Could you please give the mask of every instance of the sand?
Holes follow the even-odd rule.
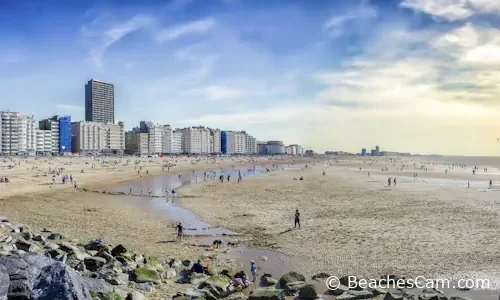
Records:
[[[4,160],[0,176],[9,178],[10,183],[0,183],[0,215],[7,216],[16,223],[26,224],[34,230],[46,228],[72,239],[77,239],[83,243],[102,237],[107,242],[115,245],[120,243],[133,251],[157,256],[162,259],[200,259],[215,266],[229,266],[236,262],[221,252],[216,254],[205,251],[210,240],[206,237],[188,237],[181,243],[174,242],[176,234],[175,224],[163,218],[145,208],[144,199],[140,197],[117,196],[79,191],[75,193],[72,184],[61,184],[61,176],[65,174],[72,175],[80,189],[109,190],[116,184],[162,174],[168,174],[168,168],[161,169],[165,163],[177,164],[169,170],[174,174],[196,170],[262,163],[284,162],[283,158],[232,158],[218,159],[214,164],[213,159],[180,157],[170,158],[144,158],[129,157],[121,160],[113,158],[101,158],[99,162],[91,158],[83,157],[76,158],[58,157],[56,158],[40,158],[14,159],[16,166],[10,170],[7,166],[13,162],[9,159]],[[162,285],[154,295],[148,295],[148,299],[164,299],[165,293],[172,293],[186,287],[179,285]],[[61,175],[56,175],[56,184],[52,184],[52,175],[44,176],[50,168],[65,168]],[[142,165],[142,178],[136,173]],[[139,162],[134,169],[134,161]],[[103,160],[109,163],[102,164]]]
[[[277,171],[264,177],[248,178],[241,182],[200,184],[186,187],[182,192],[195,197],[183,200],[182,205],[195,212],[206,221],[244,234],[254,239],[250,244],[255,247],[271,248],[297,258],[302,271],[310,275],[322,271],[338,275],[351,274],[369,276],[379,276],[383,274],[404,274],[408,276],[425,276],[429,278],[486,278],[498,286],[500,275],[500,225],[498,221],[500,196],[500,188],[487,189],[489,177],[500,182],[498,174],[483,174],[482,168],[474,177],[470,169],[452,169],[446,174],[444,166],[428,166],[428,173],[420,169],[421,164],[405,168],[403,172],[395,172],[396,167],[384,161],[371,164],[358,160],[340,162],[325,166],[315,165],[303,170]],[[300,209],[302,229],[292,229],[295,209]],[[387,187],[387,178],[396,176],[400,179],[396,186]],[[381,168],[386,165],[390,166],[388,172],[382,172]],[[304,175],[305,181],[292,180]],[[413,172],[418,172],[419,177],[414,181]],[[466,188],[467,181],[471,181],[471,189]],[[324,169],[326,176],[321,176]]]
[[[205,221],[240,233],[240,237],[229,239],[244,241],[245,246],[274,250],[292,257],[291,265],[309,275],[322,271],[338,275],[352,274],[370,276],[393,273],[432,278],[490,278],[493,285],[500,276],[499,186],[488,190],[488,178],[500,183],[499,174],[479,172],[473,176],[470,169],[451,169],[447,174],[443,171],[448,167],[427,165],[429,172],[423,172],[419,163],[405,167],[404,172],[395,172],[401,161],[394,166],[385,160],[375,162],[353,159],[311,163],[309,158],[295,159],[295,163],[309,164],[309,168],[269,172],[264,176],[244,179],[239,185],[234,177],[230,183],[207,182],[187,186],[178,192],[187,198],[178,199],[183,206],[193,211]],[[170,173],[225,167],[223,166],[292,162],[288,158],[238,158],[219,160],[188,158],[127,158],[114,165],[82,157],[67,158],[15,160],[22,163],[11,169],[5,168],[9,162],[5,161],[1,176],[7,176],[12,182],[8,184],[0,183],[0,213],[35,228],[47,228],[84,242],[100,237],[113,244],[121,243],[132,250],[165,258],[194,259],[201,258],[206,263],[221,267],[233,264],[238,254],[217,252],[212,260],[206,257],[215,253],[207,250],[207,237],[191,237],[180,243],[171,242],[175,236],[175,224],[146,209],[142,198],[79,192],[75,193],[70,185],[60,184],[60,177],[53,185],[51,176],[42,176],[51,168],[65,167],[63,174],[72,174],[80,187],[96,190],[108,190],[118,183],[141,179],[134,167],[134,160],[140,160],[138,166],[142,166],[142,176],[153,176],[168,173],[161,168],[166,162],[175,164]],[[156,294],[149,295],[149,299],[162,299],[162,293],[171,293],[184,287],[163,285]],[[300,209],[302,229],[292,230],[294,209]],[[387,177],[398,177],[397,186],[387,187]],[[386,164],[389,168],[388,172],[380,171]],[[413,178],[414,171],[419,173],[418,180]],[[471,189],[466,188],[467,181],[471,181]],[[103,159],[111,163],[116,159]],[[304,176],[305,180],[292,180]]]

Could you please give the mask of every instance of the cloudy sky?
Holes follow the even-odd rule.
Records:
[[[287,0],[237,0],[109,1],[33,1],[1,0],[0,5],[0,109],[10,109],[43,118],[55,114],[70,114],[75,121],[84,119],[84,85],[91,77],[115,84],[116,119],[124,121],[128,129],[143,119],[179,127],[202,125],[231,130],[246,130],[261,140],[278,139],[288,143],[299,143],[316,151],[343,150],[355,152],[378,145],[384,150],[427,153],[478,155],[500,155],[500,115],[500,1],[492,0]]]

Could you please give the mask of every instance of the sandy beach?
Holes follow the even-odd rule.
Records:
[[[473,176],[470,166],[463,170],[441,165],[427,165],[427,172],[423,171],[421,162],[399,162],[393,165],[386,161],[375,162],[359,160],[340,161],[336,162],[332,160],[332,164],[312,165],[305,169],[276,171],[263,177],[245,179],[241,182],[199,184],[186,187],[183,192],[193,197],[183,200],[182,204],[209,222],[245,234],[252,238],[251,246],[270,248],[297,258],[303,271],[310,275],[322,271],[337,275],[350,274],[369,276],[379,276],[383,274],[404,274],[408,276],[425,276],[429,278],[487,278],[498,288],[500,273],[500,226],[498,222],[499,206],[500,178],[498,174],[486,173],[482,170]],[[302,229],[292,229],[295,209],[301,213]],[[388,177],[397,178],[397,185],[386,186]],[[488,189],[488,178],[492,178],[498,186]],[[401,173],[395,170],[408,163]],[[303,181],[293,179],[301,176],[305,177]],[[380,171],[387,165],[389,171]],[[467,180],[472,185],[467,189]],[[416,171],[419,177],[412,177]]]
[[[183,259],[202,259],[215,266],[228,266],[235,263],[228,256],[205,251],[209,239],[205,237],[189,237],[182,243],[175,243],[175,224],[146,208],[144,197],[116,196],[98,193],[82,192],[81,189],[109,191],[116,184],[136,181],[148,177],[168,174],[168,167],[161,167],[167,163],[176,165],[169,169],[172,174],[208,169],[245,165],[276,163],[291,161],[280,158],[226,158],[216,160],[184,157],[172,158],[141,158],[129,157],[121,160],[113,158],[102,158],[98,161],[92,158],[81,157],[77,158],[59,157],[51,158],[4,159],[0,176],[9,178],[10,183],[0,183],[0,215],[6,216],[18,223],[25,224],[36,230],[47,228],[69,238],[78,238],[82,243],[101,237],[107,242],[115,245],[120,243],[135,251],[157,256],[164,259],[174,258]],[[148,295],[148,299],[162,299],[166,292],[172,293],[186,287],[162,285],[153,295]],[[72,175],[80,190],[76,193],[72,184],[62,184],[61,179],[64,174]],[[52,174],[47,174],[50,168],[55,169],[65,168],[56,178],[56,183],[52,184]],[[142,166],[141,175],[136,174]],[[12,169],[7,166],[17,163]]]
[[[91,158],[17,159],[21,164],[9,169],[5,160],[2,176],[10,178],[10,184],[1,183],[0,214],[38,229],[45,228],[85,241],[101,237],[111,244],[121,243],[132,249],[164,258],[201,259],[215,266],[236,265],[241,255],[234,251],[227,253],[206,251],[210,238],[203,236],[188,237],[181,243],[173,243],[176,224],[147,207],[145,198],[87,192],[81,192],[82,188],[110,192],[113,186],[169,173],[164,163],[177,164],[170,169],[170,174],[227,167],[280,163],[280,170],[271,170],[262,176],[246,177],[238,184],[234,175],[229,183],[216,180],[187,185],[177,191],[182,195],[176,201],[209,224],[238,232],[240,236],[222,238],[243,247],[272,250],[290,257],[289,264],[307,275],[322,272],[338,275],[353,274],[373,277],[385,274],[400,274],[433,278],[489,278],[493,288],[498,287],[500,275],[500,226],[498,222],[500,178],[492,167],[487,174],[482,168],[473,176],[470,166],[463,169],[408,160],[392,163],[388,160],[338,159],[313,161],[309,158],[238,158],[214,160],[181,157],[172,159],[148,158],[129,158],[122,160],[102,159],[98,162]],[[160,296],[184,288],[178,285],[162,285],[149,299],[164,299]],[[71,185],[60,183],[61,174],[72,174],[81,189],[76,193]],[[56,184],[52,184],[52,175],[45,175],[49,168],[65,168],[56,178]],[[301,212],[301,229],[292,229],[295,209]],[[386,186],[388,177],[397,178],[397,185]],[[489,177],[494,180],[493,189],[488,188]]]

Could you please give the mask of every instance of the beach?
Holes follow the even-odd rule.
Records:
[[[38,229],[49,228],[53,231],[86,242],[99,237],[112,244],[120,243],[133,250],[167,259],[198,259],[220,268],[241,264],[243,259],[258,259],[259,251],[282,254],[288,266],[309,276],[321,272],[337,275],[352,275],[378,277],[384,274],[398,274],[431,278],[485,278],[490,280],[491,288],[498,288],[500,275],[500,226],[498,222],[500,181],[499,173],[492,168],[485,172],[482,167],[474,176],[471,172],[472,166],[454,168],[443,165],[422,164],[423,158],[408,158],[392,162],[388,159],[340,158],[228,158],[217,160],[183,157],[167,161],[177,165],[169,170],[163,166],[167,159],[143,158],[135,165],[136,158],[116,159],[101,159],[98,164],[93,158],[26,159],[12,169],[4,168],[2,176],[9,176],[10,184],[1,183],[0,214]],[[220,183],[218,179],[189,184],[177,190],[180,195],[175,202],[212,226],[227,229],[240,235],[217,237],[236,245],[232,251],[208,251],[212,238],[204,235],[186,237],[182,243],[175,242],[175,223],[147,205],[148,198],[101,193],[113,191],[113,187],[169,174],[188,174],[192,171],[243,167],[247,169],[260,164],[277,166],[254,177],[244,171],[239,184],[234,173],[229,182]],[[161,295],[183,289],[183,285],[163,285],[147,299],[163,299]],[[66,168],[57,178],[57,184],[52,184],[51,176],[39,175],[49,168]],[[77,193],[70,184],[59,183],[62,174],[73,174],[79,186]],[[293,229],[295,209],[300,211],[301,229]],[[397,185],[387,183],[388,177],[397,178]],[[495,183],[492,189],[487,186],[490,177]],[[264,268],[271,261],[258,260]],[[268,271],[283,272],[273,267]],[[82,192],[84,188],[96,192]]]
[[[403,168],[403,173],[395,170],[404,163],[390,164],[387,160],[371,163],[360,159],[312,165],[307,168],[273,172],[267,176],[245,179],[241,182],[203,184],[187,186],[183,191],[193,197],[183,201],[182,205],[191,210],[207,221],[250,236],[252,247],[271,248],[294,257],[301,261],[302,271],[310,275],[320,272],[339,275],[347,274],[377,277],[383,274],[403,274],[407,276],[424,276],[428,278],[488,278],[497,289],[500,276],[500,232],[498,223],[500,182],[498,172],[471,174],[470,168],[445,171],[449,167],[427,165],[428,172],[422,171],[420,163]],[[293,229],[295,209],[300,211],[302,229]],[[397,178],[397,185],[387,186],[387,177]],[[498,184],[491,189],[487,188],[490,176]],[[471,181],[471,188],[467,188],[467,181]],[[387,165],[390,171],[381,171]],[[302,176],[304,180],[293,180]],[[416,171],[419,177],[412,177]]]

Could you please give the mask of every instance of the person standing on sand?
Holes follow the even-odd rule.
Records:
[[[392,178],[390,176],[388,179],[388,186],[392,186],[391,185]]]
[[[251,260],[250,263],[250,270],[253,278],[253,282],[256,282],[257,276],[257,265],[256,267],[255,261]]]
[[[132,195],[132,188],[130,188],[128,195],[130,195],[128,196]]]
[[[298,208],[295,213],[294,228],[296,228],[298,224],[299,229],[301,228],[300,223],[300,214],[298,210]]]
[[[468,181],[468,188],[470,188],[470,181]]]
[[[178,241],[182,241],[183,232],[183,228],[182,223],[179,222],[177,226],[176,225],[177,233],[177,239]]]
[[[489,185],[490,190],[492,187],[492,181],[490,178]]]
[[[394,183],[395,186],[396,184],[396,176],[393,181]]]

